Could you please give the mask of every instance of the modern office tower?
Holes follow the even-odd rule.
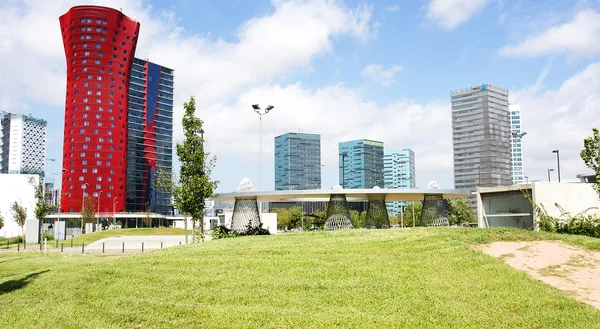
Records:
[[[170,69],[145,60],[134,58],[130,79],[129,92],[127,150],[127,161],[126,210],[132,212],[149,210],[158,213],[171,214],[171,194],[163,192],[157,185],[157,170],[162,171],[169,176],[172,172],[173,132],[174,71]]]
[[[130,76],[133,64],[140,24],[118,10],[97,6],[75,6],[59,18],[67,66],[67,76],[63,154],[63,168],[66,170],[62,176],[62,185],[61,212],[81,212],[84,196],[91,195],[98,199],[100,213],[126,210],[128,111]]]
[[[384,150],[384,187],[391,189],[411,189],[416,188],[415,161],[415,153],[410,149],[403,149],[399,150]],[[389,216],[393,217],[397,216],[406,204],[405,202],[386,202]]]
[[[383,188],[384,184],[384,166],[383,162],[384,150],[384,146],[383,142],[362,139],[358,140],[339,143],[339,177],[340,185],[346,189],[357,189],[372,188],[376,186]]]
[[[521,114],[520,105],[516,104],[510,104],[509,106],[511,122],[511,146],[512,164],[512,168],[513,184],[520,184],[524,182],[523,162],[522,145],[522,136],[523,138],[521,127]]]
[[[316,134],[294,133],[286,133],[275,138],[275,190],[296,190],[321,189],[321,160],[320,135]]]
[[[451,92],[454,163],[454,184],[456,189],[474,190],[478,186],[507,186],[512,184],[512,176],[510,115],[508,107],[508,90],[489,84],[483,84]]]
[[[0,173],[19,174],[33,174],[44,175],[45,169],[46,137],[46,130],[47,122],[27,115],[4,113],[0,113]]]

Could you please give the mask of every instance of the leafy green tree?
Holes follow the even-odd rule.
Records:
[[[351,209],[349,212],[350,212],[351,222],[353,227],[355,228],[359,228],[362,226],[359,226],[360,219],[360,215],[358,211],[356,210]]]
[[[0,229],[2,229],[4,225],[4,218],[1,212],[1,209],[0,212]]]
[[[362,211],[359,216],[359,220],[358,225],[360,226],[356,226],[361,228],[365,226],[364,224],[366,219],[366,215],[367,213],[366,211]]]
[[[302,208],[298,206],[294,206],[289,209],[290,221],[291,228],[295,228],[299,227],[302,223],[302,219],[303,213]]]
[[[181,211],[190,215],[192,219],[193,232],[195,229],[195,222],[200,221],[201,240],[204,241],[204,225],[202,225],[206,199],[214,196],[214,191],[217,187],[218,181],[211,181],[210,176],[212,169],[216,162],[216,157],[208,158],[208,154],[204,151],[203,125],[203,121],[195,115],[196,107],[193,95],[188,102],[184,103],[184,108],[185,112],[182,122],[184,133],[184,142],[176,144],[176,153],[181,163],[178,194],[176,195],[177,201],[176,203]]]
[[[598,182],[600,182],[600,133],[597,128],[593,128],[593,136],[584,139],[584,149],[580,153],[580,155],[583,160],[588,168],[594,170],[596,177],[596,182],[593,186],[596,192],[600,195],[600,185]]]
[[[271,212],[277,213],[277,226],[282,229],[288,229],[292,227],[291,216],[289,210],[284,208],[276,208],[271,210],[273,211]]]
[[[310,214],[307,218],[306,227],[309,229],[323,229],[325,227],[327,211],[325,210],[321,211],[316,211]]]
[[[31,176],[28,183],[34,187],[34,194],[36,199],[36,203],[34,211],[34,215],[41,224],[45,218],[50,214],[57,210],[57,206],[50,205],[51,195],[51,191],[46,190],[41,179],[36,183],[34,178]]]
[[[25,240],[25,235],[24,226],[26,221],[27,215],[26,211],[27,211],[26,207],[25,207],[19,202],[15,201],[11,204],[10,209],[10,211],[16,223],[21,227],[22,233],[22,238],[24,242]]]
[[[471,206],[470,201],[466,198],[458,198],[456,199],[449,199],[449,208],[450,216],[449,221],[451,225],[459,225],[463,223],[475,222],[475,210]]]
[[[422,207],[422,202],[420,201],[409,201],[408,203],[407,201],[407,205],[405,208],[406,213],[404,216],[404,221],[406,226],[413,226],[413,217],[414,219],[414,226],[420,226],[420,222]],[[413,215],[413,208],[414,210],[414,218]]]
[[[96,221],[96,202],[92,196],[88,195],[84,197],[84,201],[81,217],[81,227],[83,233],[84,225],[87,223],[95,223]],[[88,233],[90,232],[85,232]]]

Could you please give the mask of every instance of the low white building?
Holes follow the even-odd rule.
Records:
[[[481,187],[477,189],[478,226],[483,228],[490,227],[512,227],[526,229],[538,229],[538,219],[535,215],[531,202],[526,198],[525,193],[529,195],[532,201],[539,206],[543,206],[549,215],[561,219],[561,209],[574,215],[585,211],[589,209],[588,214],[595,214],[600,217],[600,200],[592,184],[573,182],[533,182],[511,186],[489,187]]]
[[[4,219],[4,225],[0,232],[0,236],[5,237],[13,237],[22,235],[21,227],[16,223],[10,210],[10,206],[16,201],[26,208],[27,216],[27,221],[36,222],[34,212],[36,202],[35,195],[35,189],[34,185],[37,185],[39,181],[39,175],[9,174],[0,174],[0,213]],[[26,233],[35,230],[36,233],[38,228],[30,228],[29,230],[25,227]],[[33,179],[34,184],[29,183]],[[37,242],[37,235],[35,238]]]

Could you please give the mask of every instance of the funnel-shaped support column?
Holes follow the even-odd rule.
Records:
[[[421,215],[421,226],[449,226],[449,211],[447,203],[443,198],[443,194],[426,194],[423,201]]]
[[[368,207],[364,225],[364,227],[368,229],[372,229],[377,228],[377,229],[386,228],[390,227],[389,217],[385,201],[384,199],[379,200],[369,199]]]
[[[236,198],[235,200],[233,213],[232,217],[231,228],[232,231],[237,233],[244,232],[248,229],[248,226],[253,227],[258,227],[260,224],[260,217],[258,209],[257,201],[256,196],[252,198]]]
[[[326,222],[325,226],[326,230],[337,230],[349,228],[352,228],[352,224],[347,201],[345,194],[332,194],[329,201],[328,206],[326,218]]]

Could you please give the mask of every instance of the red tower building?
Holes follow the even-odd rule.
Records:
[[[128,94],[131,73],[140,24],[117,10],[98,6],[75,6],[59,18],[67,65],[67,79],[63,152],[63,164],[61,212],[81,212],[84,194],[93,196],[101,214],[125,210],[126,200]]]

